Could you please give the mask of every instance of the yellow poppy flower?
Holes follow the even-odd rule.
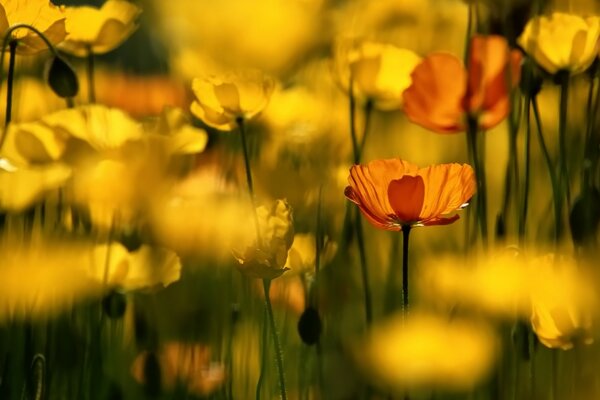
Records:
[[[412,83],[411,74],[414,68],[421,62],[421,58],[411,50],[398,48],[392,45],[369,41],[363,41],[358,43],[348,40],[342,40],[336,45],[334,62],[334,77],[339,83],[345,92],[349,94],[350,81],[352,80],[353,94],[364,101],[372,101],[376,107],[380,109],[389,110],[402,107],[403,102],[403,93]]]
[[[62,41],[66,35],[64,6],[59,6],[53,5],[49,0],[2,0],[0,3],[0,29],[2,41],[4,40],[7,31],[13,26],[20,24],[29,24],[44,34],[52,44],[56,44]],[[17,41],[17,45],[16,52],[23,55],[34,54],[47,49],[45,42],[35,33],[27,28],[22,29],[17,29],[11,34],[11,39]]]
[[[5,159],[0,159],[0,210],[21,211],[27,208],[42,198],[44,194],[63,186],[71,176],[71,168],[63,164],[58,163],[54,163],[43,166],[23,167],[19,167],[15,166]]]
[[[0,277],[0,321],[15,318],[24,319],[47,318],[71,307],[75,302],[97,296],[101,293],[101,285],[89,278],[82,267],[89,252],[90,247],[84,243],[50,242],[38,239],[26,243],[12,238],[4,238],[0,244],[0,251],[4,254]]]
[[[316,255],[316,240],[313,234],[295,234],[292,246],[289,251],[286,266],[294,273],[300,274],[305,273],[314,273],[315,269]],[[333,258],[337,250],[337,244],[326,239],[321,254],[321,262],[320,266],[322,267]]]
[[[285,267],[290,247],[291,247],[294,239],[294,231],[291,207],[283,200],[278,200],[270,207],[262,206],[257,208],[258,222],[260,233],[260,244],[255,240],[250,244],[234,250],[233,254],[239,263],[238,267],[243,274],[253,278],[272,279],[280,276],[290,268]]]
[[[89,6],[65,7],[67,36],[61,45],[61,49],[70,54],[82,57],[87,55],[89,50],[94,54],[103,54],[112,50],[117,47],[129,37],[137,28],[136,19],[141,12],[140,8],[131,2],[123,0],[107,0],[100,9]]]
[[[411,388],[429,388],[433,386],[457,390],[469,390],[486,377],[494,363],[499,345],[490,327],[483,324],[457,318],[451,319],[420,313],[409,314],[405,321],[403,315],[397,315],[373,328],[366,340],[356,351],[358,361],[362,370],[375,385],[398,392]]]
[[[600,18],[596,17],[585,18],[570,14],[555,12],[550,17],[544,16],[535,17],[528,22],[523,33],[518,39],[519,45],[544,69],[552,75],[564,69],[572,74],[581,73],[589,67],[598,55],[598,41],[600,37]]]
[[[224,131],[229,131],[237,127],[237,120],[241,118],[245,120],[253,118],[263,110],[267,105],[274,88],[274,81],[259,71],[247,71],[237,74],[231,74],[217,77],[195,78],[191,86],[196,98],[191,105],[191,112],[209,126]]]
[[[145,245],[136,251],[130,252],[121,244],[116,242],[109,245],[96,245],[90,253],[90,268],[88,272],[91,280],[127,291],[165,287],[179,280],[181,268],[181,263],[178,256],[171,251],[165,249],[152,247]]]

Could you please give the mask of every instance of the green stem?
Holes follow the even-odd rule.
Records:
[[[525,115],[526,132],[525,141],[525,156],[524,160],[525,166],[523,196],[521,206],[521,210],[519,218],[519,225],[518,234],[521,246],[524,244],[525,231],[528,208],[530,177],[530,151],[531,125],[530,116],[531,100],[529,96],[527,96],[525,103],[526,110]]]
[[[478,124],[477,119],[472,117],[468,117],[468,122],[467,137],[474,165],[477,184],[477,215],[479,222],[483,246],[487,249],[488,240],[487,215],[486,185],[485,166],[481,161],[477,146]]]
[[[255,396],[256,400],[260,400],[261,396],[262,385],[265,377],[267,360],[267,348],[268,326],[268,314],[267,307],[265,304],[263,319],[262,331],[261,346],[261,362],[259,378],[257,383]],[[265,298],[268,298],[267,294]]]
[[[14,75],[16,54],[16,50],[18,42],[16,40],[12,40],[9,44],[9,60],[8,75],[6,108],[5,117],[5,131],[11,121],[12,115],[12,101],[13,93]]]
[[[505,223],[508,219],[509,215],[510,202],[513,186],[515,190],[514,197],[516,199],[520,198],[519,189],[519,165],[517,156],[518,152],[517,146],[518,126],[518,122],[520,119],[520,113],[516,114],[513,106],[517,97],[513,91],[511,94],[511,111],[508,119],[509,135],[509,157],[505,174],[505,185],[502,209],[502,213]]]
[[[372,319],[372,304],[368,273],[368,267],[367,263],[361,216],[358,208],[355,208],[355,214],[354,214],[357,239],[363,285],[365,312],[367,326],[370,326]]]
[[[408,313],[409,303],[409,273],[408,264],[409,256],[409,236],[411,229],[411,225],[402,225],[403,241],[403,253],[402,274],[403,278],[402,285],[403,307],[403,314],[405,318]]]
[[[543,134],[539,109],[536,95],[531,99],[537,128],[537,135],[541,150],[545,160],[550,177],[553,197],[555,225],[554,241],[556,245],[562,234],[561,201],[557,177],[556,178],[555,168],[546,144]]]
[[[354,96],[353,89],[353,81],[351,77],[349,84],[349,116],[350,130],[353,152],[353,160],[354,164],[360,164],[360,150],[358,141],[357,136],[355,119],[356,109],[356,100]]]
[[[280,391],[280,398],[283,400],[287,400],[287,394],[286,390],[284,369],[282,352],[278,334],[276,328],[270,297],[270,279],[264,279],[263,284],[266,308],[268,316],[270,328],[275,349]]]
[[[94,54],[92,50],[91,46],[88,46],[87,51],[87,66],[88,88],[88,95],[89,103],[92,104],[96,103],[95,87],[94,72],[95,68],[94,67]]]
[[[567,143],[566,139],[568,106],[569,88],[569,81],[570,77],[568,72],[562,71],[560,77],[560,96],[559,119],[559,159],[560,171],[559,180],[561,192],[566,193],[567,208],[570,209],[571,203],[570,189],[567,156]],[[561,213],[562,211],[562,200],[561,202]]]
[[[244,160],[245,166],[245,171],[248,189],[249,194],[253,211],[254,220],[257,240],[257,244],[262,243],[259,224],[258,217],[256,210],[256,202],[254,194],[254,189],[251,170],[248,148],[246,135],[245,122],[243,118],[239,117],[236,121],[239,128],[242,146]]]
[[[595,76],[591,78],[588,94],[586,120],[587,118],[585,145],[584,150],[584,160],[581,190],[583,192],[592,186],[594,181],[595,161],[597,150],[593,134],[595,126],[594,117],[598,115],[599,109],[599,103],[598,94],[594,95],[595,92],[600,86],[595,84],[596,78]]]
[[[365,148],[366,141],[369,131],[370,126],[373,107],[373,100],[367,100],[364,107],[364,124],[363,133],[359,149],[359,161],[360,161]]]
[[[386,315],[393,311],[396,307],[397,302],[396,300],[397,288],[398,268],[399,244],[400,236],[395,232],[391,232],[393,235],[391,242],[391,247],[390,251],[388,269],[386,281],[386,288],[384,310]]]

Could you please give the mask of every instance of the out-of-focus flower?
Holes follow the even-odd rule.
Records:
[[[535,17],[528,22],[523,33],[518,40],[519,45],[544,69],[551,74],[564,70],[574,74],[581,73],[589,67],[598,55],[598,41],[600,37],[600,18],[595,16],[586,18],[580,16],[558,12],[554,12],[550,17],[544,16]]]
[[[168,107],[163,109],[158,119],[151,125],[146,127],[147,136],[150,140],[161,141],[169,154],[194,154],[201,153],[206,147],[208,140],[208,135],[205,130],[193,126],[182,109],[173,107]]]
[[[404,93],[404,111],[411,121],[433,131],[440,133],[456,133],[465,130],[467,117],[476,118],[480,127],[487,130],[500,123],[508,114],[510,107],[509,96],[511,88],[517,84],[520,78],[521,53],[516,50],[510,50],[505,39],[497,35],[483,36],[478,35],[472,38],[469,49],[469,64],[467,69],[456,56],[446,53],[431,53],[412,72],[412,84]]]
[[[176,57],[186,52],[187,61],[180,63],[188,72],[196,62],[190,62],[189,56],[200,58],[208,57],[214,59],[220,66],[233,67],[242,65],[264,70],[275,75],[287,72],[297,64],[305,60],[310,50],[327,39],[327,29],[321,29],[323,11],[321,6],[314,1],[298,0],[257,0],[250,2],[243,0],[224,0],[216,2],[199,2],[192,0],[174,0],[168,3],[159,0],[154,2],[161,17],[157,27],[163,28],[163,35],[172,45]],[[196,76],[198,70],[192,70],[193,75],[187,74],[188,79]]]
[[[541,343],[550,348],[570,349],[576,344],[591,344],[594,340],[592,334],[594,317],[597,317],[598,297],[582,273],[578,271],[578,267],[573,260],[565,259],[555,260],[554,255],[534,259],[531,266],[531,273],[536,275],[531,278],[533,282],[531,290],[531,323],[534,331]]]
[[[188,93],[186,91],[186,85],[169,77],[161,75],[136,75],[103,71],[98,71],[95,77],[96,85],[96,94],[99,103],[123,110],[135,117],[142,117],[159,115],[165,107],[174,107],[187,108],[190,102]],[[87,86],[82,84],[83,88]]]
[[[294,232],[292,210],[288,203],[283,200],[277,200],[270,207],[262,206],[258,207],[256,211],[258,219],[260,237],[254,239],[252,243],[234,249],[234,255],[239,263],[238,267],[242,273],[252,278],[273,279],[278,277],[288,270],[286,264],[288,253],[294,239]]]
[[[287,274],[275,280],[270,284],[269,297],[274,307],[278,307],[283,308],[295,315],[300,315],[304,310],[306,306],[306,293],[304,285],[298,275],[289,275]],[[264,299],[265,294],[262,282],[257,280],[254,286],[255,291],[260,298]]]
[[[143,134],[141,125],[120,110],[98,105],[93,105],[63,110],[50,114],[35,122],[16,124],[9,131],[3,151],[6,158],[32,163],[41,163],[59,160],[64,157],[81,157],[83,149],[87,147],[97,152],[116,150],[129,141],[140,139]]]
[[[57,241],[51,242],[35,239],[26,243],[10,238],[3,238],[0,249],[4,255],[0,275],[0,321],[15,318],[24,319],[45,318],[67,309],[76,302],[101,294],[101,285],[89,278],[82,267],[91,247],[83,243],[71,243],[67,241]]]
[[[62,6],[57,6],[46,0],[9,0],[0,2],[0,39],[4,40],[9,29],[18,24],[27,24],[32,26],[44,34],[52,44],[56,44],[62,41],[66,37],[65,22],[66,15]],[[18,44],[16,50],[17,53],[23,55],[34,54],[47,49],[46,43],[34,32],[26,28],[21,28],[13,31],[10,40],[16,40]]]
[[[274,87],[274,81],[259,71],[246,71],[241,73],[193,79],[192,88],[196,98],[191,105],[191,112],[208,125],[219,130],[229,131],[236,127],[238,119],[251,119],[262,111],[268,103]]]
[[[43,195],[53,190],[63,186],[71,176],[71,168],[61,163],[54,163],[43,166],[19,167],[12,165],[7,159],[0,159],[0,209],[12,211],[20,211],[25,209],[30,206],[35,202],[41,199]]]
[[[221,386],[225,379],[225,370],[223,365],[215,362],[211,362],[211,351],[209,347],[201,344],[173,342],[167,342],[162,345],[157,355],[161,372],[160,381],[167,389],[173,389],[178,384],[182,384],[189,392],[201,397],[208,396]],[[131,372],[137,382],[147,384],[144,369],[149,352],[144,352],[137,356],[132,365]]]
[[[396,231],[401,230],[403,225],[418,226],[453,224],[460,216],[444,217],[448,213],[463,208],[474,194],[476,185],[473,169],[467,164],[441,164],[422,168],[401,159],[389,159],[387,160],[376,160],[364,165],[355,165],[351,167],[345,194],[348,199],[358,205],[364,216],[375,226],[382,229]]]
[[[113,243],[109,245],[96,245],[90,254],[89,271],[90,278],[104,285],[126,291],[145,289],[150,289],[158,287],[165,287],[179,280],[181,268],[181,263],[177,255],[171,251],[165,249],[152,247],[144,245],[138,250],[130,252],[120,243]]]
[[[405,320],[400,314],[373,328],[364,344],[356,350],[357,357],[361,370],[377,385],[395,391],[400,391],[410,388],[438,386],[446,389],[469,390],[487,376],[495,360],[498,344],[493,332],[488,326],[466,320],[443,318],[428,314],[412,313]]]
[[[296,234],[291,248],[288,253],[288,258],[285,266],[290,269],[293,273],[301,274],[308,273],[310,274],[315,272],[316,252],[316,240],[313,234]],[[337,244],[326,239],[320,255],[322,267],[332,260],[337,250]]]
[[[89,6],[65,7],[67,36],[61,45],[61,49],[70,54],[82,57],[87,55],[89,50],[95,54],[103,54],[112,50],[117,47],[129,37],[137,29],[136,19],[141,12],[140,8],[133,3],[123,0],[107,0],[100,9]]]
[[[593,282],[573,260],[562,258],[556,259],[551,255],[543,257],[529,257],[512,252],[504,252],[473,261],[472,266],[462,258],[445,258],[435,257],[423,270],[421,280],[422,293],[436,302],[451,307],[457,306],[475,308],[501,317],[530,319],[534,330],[541,342],[548,347],[568,349],[576,342],[589,343],[592,339],[592,320],[597,316],[598,300],[595,289],[590,282]]]
[[[421,59],[417,54],[407,49],[398,48],[392,45],[369,41],[363,41],[356,43],[352,40],[340,40],[336,45],[334,50],[333,71],[334,77],[346,93],[350,93],[350,83],[352,83],[353,95],[365,101],[373,102],[375,107],[386,110],[401,108],[403,101],[403,93],[411,84],[411,74],[414,68],[420,63]]]

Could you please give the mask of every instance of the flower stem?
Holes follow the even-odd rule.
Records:
[[[519,219],[518,235],[521,246],[523,245],[525,235],[525,231],[528,208],[530,177],[530,152],[531,130],[531,122],[530,118],[531,100],[528,95],[525,102],[526,109],[525,114],[526,133],[525,134],[525,154],[524,163],[525,165],[523,194]]]
[[[555,215],[555,224],[554,241],[556,245],[562,234],[562,222],[560,204],[561,201],[560,196],[559,188],[554,166],[544,138],[538,104],[537,101],[537,97],[534,96],[531,100],[532,102],[533,110],[537,128],[537,135],[544,158],[546,162],[551,182]]]
[[[402,287],[403,303],[403,314],[405,318],[408,313],[409,301],[409,271],[408,266],[409,236],[411,229],[411,225],[402,225],[403,241],[403,258],[402,271],[403,283]]]
[[[359,154],[358,156],[359,162],[364,151],[367,137],[368,136],[373,108],[373,100],[367,100],[364,107],[364,124],[363,133],[359,149]]]
[[[255,396],[256,400],[260,400],[261,396],[262,385],[263,383],[266,369],[267,351],[268,324],[268,315],[267,306],[265,305],[264,311],[262,328],[261,349],[261,362],[259,378],[257,383]],[[269,295],[265,295],[267,299]]]
[[[353,152],[353,160],[354,164],[360,164],[360,149],[357,137],[355,116],[356,112],[356,100],[354,96],[353,89],[353,81],[351,77],[349,84],[349,116],[350,130]]]
[[[595,123],[594,118],[598,115],[599,109],[599,93],[594,94],[600,90],[600,82],[597,86],[595,83],[597,76],[593,76],[590,82],[587,104],[587,110],[586,117],[587,121],[584,154],[584,162],[581,188],[581,192],[591,187],[594,183],[595,171],[596,168],[595,163],[596,156],[598,152],[597,146],[595,142],[594,134]]]
[[[477,216],[479,223],[484,249],[487,249],[488,240],[487,215],[486,184],[485,167],[480,158],[477,146],[478,124],[477,119],[469,116],[467,119],[468,121],[467,138],[474,165],[477,184]]]
[[[278,334],[276,328],[270,297],[270,285],[271,281],[268,279],[263,279],[263,285],[265,297],[265,302],[270,328],[275,349],[280,392],[280,398],[283,400],[287,400],[287,396],[283,363],[283,357]]]
[[[257,241],[258,245],[262,242],[261,240],[260,229],[259,225],[258,216],[256,212],[256,202],[254,194],[254,190],[252,176],[248,149],[244,119],[241,117],[236,120],[239,128],[242,146],[244,160],[245,166],[245,171],[248,189],[249,194],[253,211]]]
[[[566,204],[568,209],[570,209],[571,201],[568,169],[567,162],[567,146],[566,141],[567,119],[568,106],[569,88],[569,81],[570,77],[568,72],[565,71],[560,73],[560,95],[559,118],[559,164],[560,168],[559,181],[561,194],[566,192]],[[560,210],[562,214],[562,198]]]
[[[91,46],[88,46],[87,51],[87,66],[88,88],[88,99],[90,104],[96,103],[95,87],[94,74],[94,54],[92,50]]]
[[[12,40],[9,44],[9,63],[7,81],[8,79],[7,88],[7,98],[6,102],[5,123],[5,130],[11,121],[12,115],[12,99],[13,95],[14,73],[15,67],[16,49],[18,44],[16,40]]]
[[[358,245],[360,262],[364,296],[365,314],[367,326],[371,325],[372,319],[372,304],[368,273],[368,268],[367,263],[361,216],[358,208],[355,208],[355,214],[354,214],[357,239]]]

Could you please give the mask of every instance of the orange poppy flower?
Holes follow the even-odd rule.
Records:
[[[518,50],[510,50],[506,41],[503,37],[495,35],[483,36],[478,35],[472,38],[470,45],[468,71],[456,56],[446,53],[433,53],[426,57],[412,72],[412,84],[404,93],[404,111],[411,121],[437,133],[456,133],[466,130],[466,115],[477,118],[480,128],[489,129],[500,123],[508,114],[510,107],[508,80],[510,79],[512,87],[516,86],[520,78],[520,67],[522,56]]]
[[[350,168],[349,185],[345,190],[346,197],[359,206],[362,213],[374,226],[385,230],[400,231],[404,225],[415,226],[444,225],[452,223],[458,219],[458,215],[443,217],[448,213],[463,208],[475,192],[476,184],[473,168],[466,164],[440,164],[422,168],[401,159],[389,159],[387,160],[376,160],[364,165],[355,165]]]

